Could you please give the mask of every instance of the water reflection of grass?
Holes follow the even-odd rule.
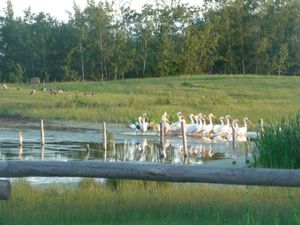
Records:
[[[27,84],[9,84],[9,90],[0,90],[1,97],[0,102],[0,115],[28,116],[37,118],[88,121],[105,120],[109,122],[128,122],[145,112],[154,120],[158,121],[162,113],[166,111],[175,118],[176,112],[181,111],[185,113],[208,113],[212,112],[216,115],[230,114],[240,119],[246,115],[254,121],[262,117],[266,120],[280,118],[288,113],[299,110],[300,78],[292,77],[280,79],[268,76],[183,76],[179,77],[124,80],[120,81],[73,83],[54,83],[46,84],[46,89],[61,89],[66,91],[63,95],[51,95],[46,92],[39,91],[34,95],[29,95],[33,85]],[[42,88],[35,85],[36,89]],[[94,95],[90,95],[91,91]]]
[[[52,224],[176,224],[299,224],[300,220],[300,189],[292,188],[279,188],[232,186],[196,184],[180,184],[134,181],[115,181],[106,186],[100,185],[92,180],[83,180],[77,189],[72,189],[53,186],[41,190],[23,182],[18,182],[13,185],[13,198],[7,202],[0,202],[0,218],[1,224],[39,224],[43,225]]]

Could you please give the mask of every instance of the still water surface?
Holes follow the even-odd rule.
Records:
[[[187,138],[188,148],[188,158],[184,157],[181,137],[167,136],[165,140],[164,151],[160,153],[159,137],[155,131],[142,135],[130,129],[126,125],[116,124],[107,124],[108,136],[108,142],[107,151],[104,152],[101,125],[99,124],[77,123],[55,123],[45,125],[45,146],[41,148],[40,139],[40,133],[39,124],[15,124],[11,126],[0,124],[0,156],[1,160],[62,160],[66,161],[75,160],[94,160],[114,162],[132,162],[155,163],[180,164],[187,164],[193,166],[232,167],[246,167],[245,159],[251,159],[251,153],[254,143],[244,142],[237,143],[237,147],[235,151],[231,142],[216,143],[202,139],[189,137]],[[34,183],[53,183],[76,182],[76,178],[28,178],[29,182]],[[22,154],[20,154],[19,141],[19,130],[22,126],[23,140]],[[233,161],[237,162],[234,165]]]

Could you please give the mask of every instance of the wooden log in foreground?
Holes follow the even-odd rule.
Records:
[[[229,168],[218,168],[180,165],[158,164],[126,163],[105,162],[93,161],[15,161],[0,161],[0,177],[29,177],[33,176],[42,177],[83,177],[106,178],[126,179],[145,180],[176,182],[195,182],[244,185],[277,186],[287,186],[300,187],[300,170],[276,169]]]
[[[11,188],[10,181],[6,180],[0,180],[0,200],[9,200],[11,196]]]

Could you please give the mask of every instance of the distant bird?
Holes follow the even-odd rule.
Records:
[[[225,136],[221,135],[216,135],[213,139],[213,143],[228,143],[228,141]]]
[[[181,131],[181,123],[184,119],[183,120],[183,116],[181,112],[179,112],[177,113],[178,119],[178,121],[171,124],[168,130],[167,129],[167,133],[169,131],[174,135],[176,135],[180,133]]]
[[[213,128],[213,132],[216,134],[219,133],[219,132],[224,125],[224,118],[222,115],[219,119],[221,123],[222,124],[215,124]]]
[[[235,136],[235,141],[239,142],[243,142],[247,141],[247,139],[245,135],[241,135],[241,132],[239,135],[239,130],[240,128],[238,126],[238,122],[240,122],[236,119],[235,118],[232,122],[232,128],[235,132],[234,138]]]
[[[225,125],[221,127],[218,132],[217,135],[220,135],[227,138],[231,138],[232,133],[232,129],[230,123],[230,117],[231,119],[230,115],[226,115],[225,118],[227,122],[227,124],[223,124]]]
[[[139,124],[139,122],[135,122],[135,123],[129,125],[129,128],[134,129],[136,129],[138,124]]]
[[[201,120],[202,114],[195,115],[191,114],[190,117],[192,121],[192,124],[189,124],[187,127],[187,131],[186,129],[187,134],[191,135],[195,134],[200,131],[201,131],[201,130],[203,126],[202,119]],[[195,122],[191,117],[193,116],[195,118]]]
[[[247,121],[251,124],[253,123],[246,117],[243,119],[244,123],[244,127],[237,127],[236,132],[237,135],[241,136],[245,136],[247,132]]]
[[[34,95],[36,93],[35,89],[32,89],[31,93],[30,91],[30,95]]]
[[[201,132],[203,136],[208,136],[213,129],[213,125],[212,118],[216,118],[211,112],[208,116],[209,122],[209,124],[205,125],[207,124],[203,125],[203,126],[200,132]]]
[[[168,130],[170,126],[169,122],[167,118],[167,112],[164,112],[164,113],[161,118],[161,122],[164,128],[164,132],[165,134]],[[157,130],[160,131],[160,126],[158,123],[157,128]]]
[[[138,117],[138,121],[133,124],[131,124],[128,126],[132,129],[136,129],[142,132],[143,133],[147,131],[148,129],[152,127],[152,123],[149,123],[149,119],[147,115],[146,114],[145,112],[142,116]]]
[[[8,88],[6,84],[3,84],[3,89],[8,90]]]
[[[152,128],[152,124],[149,120],[148,116],[144,113],[142,116],[138,117],[138,121],[133,124],[131,124],[128,126],[132,129],[137,129],[135,130],[142,132],[140,133],[144,133],[148,131],[148,129]]]

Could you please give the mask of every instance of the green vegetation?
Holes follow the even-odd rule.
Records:
[[[265,130],[260,133],[261,136],[258,141],[257,146],[256,153],[254,159],[254,165],[259,167],[274,168],[281,168],[300,169],[300,112],[294,115],[287,119],[282,119],[280,123],[270,124],[263,129]]]
[[[8,84],[8,90],[0,89],[0,116],[8,116],[42,118],[49,120],[57,119],[61,120],[100,121],[130,123],[143,113],[147,113],[151,120],[158,122],[163,112],[169,112],[171,121],[176,119],[176,112],[180,111],[186,114],[191,113],[213,113],[217,116],[228,114],[235,118],[241,119],[246,116],[255,122],[262,118],[266,121],[279,119],[300,109],[299,103],[300,93],[300,78],[294,77],[283,77],[279,79],[269,76],[201,76],[186,76],[167,78],[134,79],[104,82],[46,83],[47,90],[54,89],[62,89],[66,93],[59,95],[52,95],[47,92],[40,91],[41,85],[19,84]],[[37,89],[36,94],[30,95],[33,85]],[[92,92],[96,95],[86,95]]]
[[[119,181],[107,186],[97,184],[92,180],[83,180],[78,188],[72,189],[53,186],[42,189],[31,186],[25,182],[17,182],[13,184],[12,200],[6,202],[0,201],[0,218],[1,224],[11,225],[16,224],[62,225],[69,224],[75,225],[84,224],[165,224],[220,224],[224,225],[245,224],[289,224],[293,225],[300,224],[300,190],[296,188],[279,188],[232,186],[197,184],[178,184],[151,182]]]
[[[300,0],[265,1],[257,0],[211,0],[203,1],[201,7],[185,4],[180,0],[153,1],[156,4],[147,3],[140,12],[129,8],[129,1],[116,0],[112,1],[87,1],[87,6],[82,9],[74,2],[74,6],[70,13],[68,21],[59,21],[50,15],[42,12],[34,13],[28,8],[21,17],[16,17],[11,0],[6,0],[6,6],[0,14],[0,81],[11,82],[19,82],[26,81],[33,77],[38,77],[43,81],[71,81],[88,80],[98,81],[129,78],[138,78],[201,73],[238,74],[258,74],[295,75],[300,74]]]

